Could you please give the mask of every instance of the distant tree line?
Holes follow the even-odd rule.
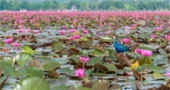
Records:
[[[105,0],[101,2],[98,2],[98,0],[89,0],[89,2],[83,1],[74,0],[67,2],[63,2],[61,3],[56,0],[44,0],[40,2],[32,2],[25,0],[0,0],[0,10],[16,10],[14,11],[23,10],[55,10],[64,10],[68,9],[69,10],[73,8],[74,7],[79,10],[113,10],[127,10],[131,11],[138,10],[170,10],[170,0],[158,1],[159,0],[150,1],[132,0],[113,0]]]

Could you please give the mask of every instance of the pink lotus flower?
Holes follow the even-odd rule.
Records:
[[[126,44],[127,43],[131,40],[127,38],[126,38],[122,40],[124,44],[125,43]]]
[[[78,20],[73,20],[73,23],[76,23],[77,21]]]
[[[152,51],[149,50],[137,49],[136,52],[144,56],[148,56],[152,55]]]
[[[139,49],[135,51],[144,56],[145,56],[145,72],[144,70],[145,77],[147,73],[146,74],[147,69],[147,65],[146,67],[147,61],[147,56],[148,56],[152,55],[152,51],[148,50]]]
[[[170,71],[168,72],[166,72],[166,76],[170,76]]]
[[[162,27],[157,27],[153,30],[155,31],[162,30]]]
[[[69,40],[74,40],[74,37],[69,37]]]
[[[161,23],[160,27],[164,27],[166,25],[162,24]]]
[[[88,57],[79,57],[79,59],[83,62],[81,63],[85,63],[90,59]]]
[[[60,34],[65,34],[67,32],[65,31],[59,31]]]
[[[100,34],[97,34],[98,37],[100,37]]]
[[[155,38],[157,36],[155,35],[150,35],[151,38]]]
[[[39,23],[34,23],[34,25],[37,25]]]
[[[82,77],[83,78],[85,74],[84,71],[84,69],[79,69],[75,71],[75,76],[80,77]]]
[[[22,29],[22,26],[17,26],[21,29]]]
[[[142,53],[142,49],[137,49],[136,52],[140,54]]]
[[[102,28],[102,26],[103,25],[99,24],[99,28]]]
[[[107,24],[107,26],[111,26],[111,24]]]
[[[88,31],[87,30],[83,30],[83,31],[84,34],[88,34]]]
[[[165,36],[166,39],[170,41],[170,36]]]
[[[20,46],[20,43],[15,42],[11,44],[14,45],[12,46],[16,47]]]
[[[112,26],[112,29],[115,29],[115,26]]]
[[[104,35],[109,35],[109,33],[104,33]]]
[[[156,20],[159,20],[159,18],[156,18]]]
[[[11,38],[7,39],[6,39],[3,41],[7,44],[10,44],[11,43],[13,39]]]
[[[148,50],[142,50],[141,53],[141,55],[145,56],[149,56],[152,55],[152,51]]]
[[[75,39],[79,39],[80,37],[80,35],[75,35],[73,36]]]
[[[66,26],[64,26],[61,28],[66,29]]]
[[[133,27],[128,28],[131,30],[132,30],[135,28]]]
[[[34,33],[37,34],[40,32],[38,30],[34,30]]]
[[[23,29],[19,29],[18,31],[17,29],[17,32],[22,33],[23,31]]]
[[[133,24],[130,26],[135,27],[137,26],[137,24]]]
[[[16,21],[14,24],[15,26],[19,24],[17,23]]]

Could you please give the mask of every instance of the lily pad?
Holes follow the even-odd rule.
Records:
[[[112,84],[110,88],[107,90],[121,90],[121,86],[118,84]]]
[[[2,73],[5,74],[12,74],[14,72],[14,68],[11,66],[12,65],[4,62],[1,62],[0,65],[1,70],[2,68]]]
[[[4,42],[0,41],[0,45],[1,47],[5,46]]]
[[[151,72],[160,73],[165,73],[167,71],[165,69],[159,66],[156,66],[152,64],[147,64],[147,72]],[[141,66],[143,71],[144,71],[144,66],[146,65],[143,65]]]
[[[159,73],[154,73],[152,74],[155,79],[158,79],[163,77],[164,76]]]
[[[88,77],[92,74],[93,70],[91,69],[89,69],[85,71],[85,76]]]
[[[69,68],[62,68],[58,70],[60,71],[59,72],[67,74],[70,74],[74,71]]]
[[[70,55],[75,55],[80,53],[80,50],[76,48],[70,48],[68,52]]]
[[[1,58],[0,61],[5,62],[9,64],[12,64],[12,58],[11,57],[7,57],[5,56]]]
[[[107,81],[97,81],[93,84],[92,89],[95,90],[108,90],[111,84]]]
[[[28,75],[27,71],[24,69],[19,69],[14,72],[14,76],[19,77],[24,77]]]
[[[45,80],[38,77],[30,77],[32,78],[27,78],[22,81],[18,84],[16,86],[14,89],[15,90],[50,90],[49,86],[47,82],[46,80],[45,82]]]
[[[54,86],[52,90],[68,90],[69,88],[65,86],[55,86],[55,88]]]
[[[79,86],[77,87],[71,86],[73,87],[71,87],[67,90],[92,90],[90,88],[86,87]]]
[[[105,55],[105,52],[102,51],[98,49],[92,49],[94,50],[90,50],[89,53],[90,54],[96,56],[101,56]]]
[[[58,78],[60,74],[54,70],[52,71],[47,71],[49,78]]]
[[[94,66],[95,63],[99,63],[102,64],[102,57],[92,57],[94,58],[90,58],[86,63],[88,65],[90,65]]]
[[[23,49],[23,53],[30,54],[34,54],[38,52],[33,50],[28,46],[24,46]]]
[[[109,71],[109,69],[105,66],[101,64],[97,63],[94,65],[95,68],[101,72],[105,73]]]
[[[153,63],[158,64],[167,64],[168,62],[168,56],[164,55],[153,55],[152,58],[156,61]]]
[[[28,67],[30,66],[34,66],[40,68],[42,70],[43,70],[43,66],[40,62],[36,60],[33,60],[29,62]]]
[[[154,51],[156,48],[152,48],[147,46],[141,45],[137,48],[140,49],[142,49]]]
[[[160,47],[159,52],[161,55],[166,55],[168,53],[166,51],[161,48]]]
[[[79,55],[73,55],[69,57],[69,60],[71,60],[75,63],[76,63],[80,62]]]
[[[54,52],[58,52],[63,50],[64,49],[63,44],[62,42],[56,42],[52,45],[52,49],[56,51]]]
[[[36,67],[28,67],[26,70],[30,78],[31,77],[37,77],[35,76],[39,77],[43,77],[44,75],[44,73],[40,68]]]
[[[93,42],[89,41],[85,41],[87,42],[82,42],[80,45],[81,48],[86,49],[90,48],[93,44]]]
[[[50,61],[50,58],[47,56],[39,56],[35,58],[37,59],[36,60],[46,61]]]
[[[18,65],[24,65],[34,59],[28,54],[21,53],[22,54],[18,54],[16,57],[16,61]]]
[[[112,64],[104,64],[108,69],[109,71],[113,71],[117,68]]]
[[[43,66],[45,71],[47,71],[54,70],[60,67],[60,64],[58,62],[52,61],[50,62],[46,62]]]

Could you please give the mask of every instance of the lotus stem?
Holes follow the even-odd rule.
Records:
[[[84,73],[85,75],[84,65],[85,67],[84,63],[85,64],[83,61],[83,66]],[[83,75],[83,81],[86,82],[85,78],[84,77]]]
[[[145,76],[146,78],[147,69],[147,65],[146,67],[147,63],[147,57],[145,57],[145,72],[144,70],[145,74],[144,72]]]
[[[83,70],[84,68],[84,62],[83,64]]]
[[[139,61],[143,60],[142,59],[142,55],[139,56]]]
[[[140,67],[141,75],[141,82],[143,82],[143,73]]]
[[[63,44],[64,42],[63,37],[62,39]]]
[[[10,44],[8,44],[8,56],[10,56]]]
[[[21,34],[20,36],[20,40],[22,40]]]

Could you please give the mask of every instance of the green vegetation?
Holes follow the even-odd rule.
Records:
[[[73,7],[79,10],[88,10],[86,11],[93,10],[128,10],[132,11],[137,10],[169,10],[170,8],[170,0],[156,0],[158,1],[152,0],[117,0],[61,0],[39,0],[34,1],[28,0],[0,0],[0,10],[35,10],[64,10],[68,9],[69,11]]]

